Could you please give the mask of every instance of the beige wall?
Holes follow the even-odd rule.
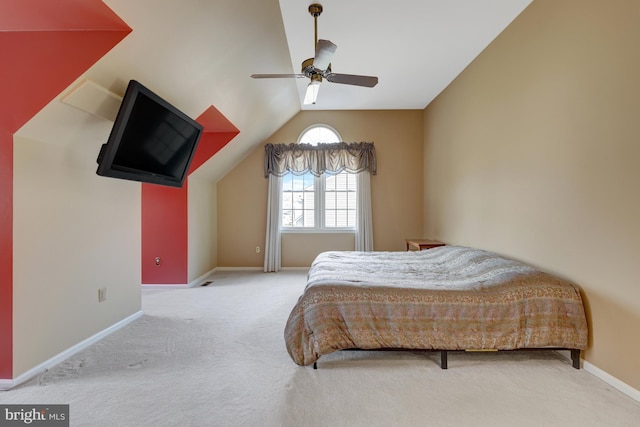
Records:
[[[302,131],[308,126],[318,123],[326,124],[336,129],[347,142],[374,141],[378,158],[378,174],[371,179],[374,232],[374,246],[376,250],[403,250],[405,237],[422,237],[423,217],[422,198],[423,194],[422,159],[423,123],[422,111],[302,111],[268,139],[265,143],[284,143],[295,142]],[[264,177],[264,147],[262,144],[218,183],[218,266],[263,267],[263,253],[256,254],[255,246],[264,247],[266,221],[267,181]],[[316,254],[329,249],[353,249],[353,236],[331,235],[296,234],[283,236],[283,267],[309,266]]]
[[[191,175],[188,179],[188,282],[195,281],[210,271],[216,266],[217,256],[217,217],[216,206],[217,202],[216,191],[216,185],[206,180]]]
[[[427,235],[450,243],[481,247],[522,259],[572,280],[583,288],[591,331],[586,361],[640,390],[640,340],[637,333],[640,326],[640,166],[640,81],[637,73],[640,68],[640,6],[637,0],[535,0],[425,111],[425,212],[424,227]]]
[[[96,159],[101,144],[108,135],[111,123],[97,118],[85,120],[89,115],[63,108],[68,115],[56,116],[51,127],[41,123],[36,128],[45,130],[39,139],[15,136],[14,142],[13,329],[13,373],[15,378],[97,333],[138,312],[141,308],[140,283],[141,213],[140,209],[141,187],[139,183],[96,176]],[[99,288],[107,288],[107,300],[98,304]],[[48,114],[44,113],[37,117],[46,121]]]
[[[309,267],[314,258],[321,252],[334,250],[353,251],[355,248],[355,233],[349,233],[312,234],[304,233],[283,233],[281,243],[282,265],[289,267]]]

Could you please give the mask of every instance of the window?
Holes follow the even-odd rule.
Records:
[[[356,175],[345,172],[327,173],[317,177],[310,173],[295,175],[288,173],[283,177],[282,186],[282,204],[281,209],[283,230],[327,231],[354,230],[356,226],[357,180]],[[325,125],[314,125],[304,130],[298,139],[298,143],[305,143],[313,145],[341,142],[341,138],[335,130]]]

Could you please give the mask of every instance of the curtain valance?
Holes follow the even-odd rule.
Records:
[[[367,170],[374,175],[378,172],[374,144],[370,142],[349,143],[342,142],[336,143],[314,145],[293,143],[287,144],[265,144],[265,178],[270,175],[282,176],[289,172],[299,175],[309,172],[316,176],[320,176],[325,172],[339,172],[346,171],[350,173],[356,173]]]

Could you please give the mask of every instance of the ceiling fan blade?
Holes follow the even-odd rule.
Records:
[[[264,78],[303,78],[307,77],[303,74],[252,74],[250,77],[259,79]]]
[[[317,44],[316,49],[313,65],[316,69],[321,70],[326,70],[329,65],[334,54],[337,48],[337,46],[330,41],[320,39]]]
[[[378,77],[344,74],[331,73],[331,74],[326,75],[326,79],[330,82],[367,87],[374,87],[378,82]]]

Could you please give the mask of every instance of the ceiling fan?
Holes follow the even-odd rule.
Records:
[[[378,77],[347,74],[340,74],[332,72],[330,63],[337,46],[328,40],[317,39],[317,19],[323,11],[322,5],[318,4],[311,4],[308,9],[314,20],[314,27],[315,57],[306,60],[302,62],[302,70],[300,74],[252,74],[251,78],[309,78],[310,82],[307,88],[303,103],[306,105],[316,103],[319,87],[324,77],[328,82],[367,87],[374,87],[378,82]]]

